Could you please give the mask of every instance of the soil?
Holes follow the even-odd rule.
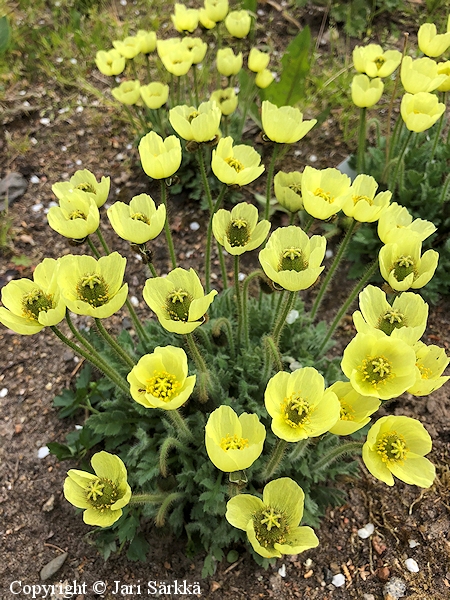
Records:
[[[231,565],[223,560],[213,577],[201,579],[202,556],[191,560],[184,555],[184,540],[168,539],[149,523],[146,530],[151,549],[146,563],[134,563],[116,554],[105,563],[89,542],[88,528],[63,496],[62,485],[67,470],[78,465],[58,462],[53,456],[38,458],[38,450],[51,441],[63,442],[66,434],[84,419],[80,414],[77,421],[60,421],[52,404],[54,396],[73,383],[81,363],[47,330],[28,338],[0,328],[0,537],[0,597],[4,600],[33,597],[24,586],[63,582],[80,586],[52,598],[74,597],[80,600],[147,595],[147,582],[190,584],[198,583],[203,598],[233,600],[281,599],[373,599],[395,598],[395,584],[411,600],[441,600],[450,598],[450,400],[448,386],[422,399],[407,394],[379,411],[379,415],[400,414],[420,419],[434,439],[430,457],[437,469],[436,483],[427,491],[397,481],[393,489],[374,479],[362,465],[359,478],[338,482],[347,493],[347,502],[341,507],[329,509],[318,532],[320,547],[292,557],[285,556],[267,570],[258,567],[242,547],[241,557]],[[9,253],[1,255],[0,286],[18,277],[31,277],[33,269],[44,257],[83,252],[84,248],[73,248],[47,226],[46,211],[54,200],[50,184],[68,178],[79,168],[88,168],[98,177],[109,174],[112,184],[110,200],[126,200],[145,191],[159,198],[140,168],[137,153],[120,122],[111,119],[111,111],[82,96],[77,97],[78,108],[63,113],[68,99],[50,81],[45,86],[22,81],[8,91],[3,130],[0,134],[0,176],[12,171],[20,172],[30,182],[25,193],[10,209],[12,223]],[[196,202],[182,196],[171,199],[171,225],[180,266],[202,270],[206,215]],[[319,157],[314,166],[335,166],[349,153],[344,144],[329,142],[343,138],[335,121],[331,119],[299,148],[301,153],[290,151],[285,170],[301,170],[312,157]],[[112,247],[128,257],[127,278],[131,293],[138,301],[137,312],[145,319],[150,315],[140,293],[147,274],[129,247],[112,235],[103,214],[104,234]],[[429,324],[423,341],[448,348],[450,325],[447,297],[430,308]],[[66,552],[68,556],[60,570],[46,582],[40,581],[40,571],[48,562]],[[345,273],[341,274],[320,317],[329,319],[337,297],[344,295]],[[346,345],[355,333],[348,317],[337,331],[336,352]],[[168,268],[168,257],[163,240],[154,242],[155,262],[163,270]],[[8,135],[14,140],[27,135],[31,143],[26,152],[11,152]],[[127,318],[120,314],[109,321],[112,329],[128,325]],[[160,588],[159,598],[174,598],[184,590]],[[371,522],[376,530],[365,540],[356,531]],[[417,561],[419,572],[410,572],[405,564],[407,557]],[[330,582],[337,573],[344,575],[345,583],[338,588]],[[271,26],[284,26],[281,15],[274,10]],[[264,178],[249,189],[264,194]],[[107,583],[106,590],[92,588],[99,580]],[[217,257],[213,259],[213,272],[219,273]],[[31,259],[18,266],[17,257]],[[117,594],[116,581],[125,587]],[[35,595],[44,598],[43,589]]]

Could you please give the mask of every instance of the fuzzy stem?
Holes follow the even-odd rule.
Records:
[[[173,425],[177,431],[180,438],[186,441],[193,441],[194,437],[185,420],[180,413],[178,409],[166,411],[166,416],[171,420]]]
[[[125,303],[129,312],[134,325],[141,341],[149,342],[150,338],[143,327],[135,311],[133,306],[128,298]]]
[[[100,227],[98,227],[95,233],[96,233],[103,248],[106,255],[109,255],[110,253],[109,247],[108,246],[100,230]]]
[[[307,218],[304,225],[303,229],[305,233],[308,233],[310,228],[314,221],[314,217],[313,216],[308,214]]]
[[[271,355],[276,364],[278,371],[282,371],[283,367],[282,362],[279,351],[274,339],[270,336],[264,337],[264,342],[266,346],[267,350]],[[270,358],[269,356],[268,362],[269,366],[271,363]]]
[[[199,394],[199,399],[201,403],[206,403],[208,399],[209,370],[203,357],[197,345],[194,337],[192,333],[185,334],[185,337],[192,357],[193,357],[199,376],[199,385],[200,389]]]
[[[445,117],[445,111],[444,111],[439,120],[433,145],[430,157],[427,160],[428,163],[431,163],[433,161],[434,157],[440,137]],[[446,97],[446,93],[444,91],[442,101],[445,106]]]
[[[135,367],[135,362],[129,355],[116,341],[107,331],[99,318],[95,318],[95,322],[99,332],[105,340],[123,361],[127,365],[131,368]]]
[[[367,109],[363,107],[364,108],[360,108],[360,119],[358,140],[357,159],[357,170],[358,174],[364,173],[365,169],[365,158],[366,136],[366,117]]]
[[[86,239],[87,242],[90,248],[93,255],[98,259],[100,258],[100,254],[90,238],[89,239],[89,235]]]
[[[264,272],[260,269],[258,269],[247,276],[244,281],[243,286],[243,316],[244,336],[244,340],[247,348],[249,344],[249,336],[248,313],[248,291],[249,285],[254,278],[259,277],[263,277],[265,276]]]
[[[229,345],[230,349],[230,355],[233,360],[236,356],[233,334],[231,324],[227,317],[220,317],[214,324],[212,331],[213,335],[217,335],[221,332],[223,327],[224,327]]]
[[[93,355],[83,348],[79,346],[69,339],[55,326],[50,326],[51,329],[59,339],[72,349],[75,352],[80,355],[88,361],[101,372],[106,376],[129,397],[129,388],[126,382],[108,365],[101,359],[94,355]]]
[[[173,492],[165,497],[165,498],[161,505],[155,518],[155,523],[158,528],[164,526],[167,512],[173,502],[184,497],[184,492]]]
[[[140,130],[136,122],[136,121],[127,105],[123,104],[122,103],[122,107],[123,107],[132,126],[136,133],[139,133]]]
[[[343,304],[329,328],[327,334],[319,348],[318,352],[319,356],[325,346],[349,308],[362,288],[370,279],[374,273],[378,264],[378,260],[375,260],[366,271],[366,272],[360,280],[354,287],[350,293],[347,299]]]
[[[242,304],[241,287],[239,279],[239,256],[235,254],[234,259],[234,280],[236,303],[236,307],[238,320],[237,337],[237,347],[240,348],[241,337],[243,322],[243,311]]]
[[[295,462],[299,460],[304,456],[312,438],[307,438],[297,442],[289,456],[289,462]]]
[[[167,193],[165,181],[161,178],[160,190],[161,188],[161,199],[166,209],[166,217],[164,225],[165,232],[167,243],[168,243],[170,256],[173,270],[177,267],[177,264],[173,241],[170,229],[168,217]]]
[[[273,475],[274,475],[283,457],[288,444],[288,442],[279,438],[276,444],[268,461],[262,470],[260,476],[260,481],[267,481]]]
[[[324,295],[340,262],[344,255],[355,228],[357,222],[353,219],[351,224],[347,231],[345,236],[340,245],[334,260],[324,280],[314,303],[311,313],[311,320],[315,320],[314,319],[320,306]]]
[[[314,470],[316,473],[323,469],[324,469],[340,457],[346,454],[350,454],[359,453],[362,447],[362,442],[346,442],[333,449],[326,454],[322,456],[320,460],[316,462],[314,466]]]
[[[129,500],[129,504],[141,504],[145,503],[158,504],[162,502],[166,498],[166,494],[133,494]]]
[[[270,163],[267,177],[266,194],[266,202],[264,218],[265,220],[269,220],[270,212],[270,203],[272,187],[273,176],[276,162],[279,150],[279,144],[275,143]]]
[[[413,133],[412,131],[408,131],[405,141],[401,149],[396,166],[394,173],[393,178],[389,186],[390,191],[394,194],[397,186],[397,180],[400,168],[401,163]]]
[[[169,453],[171,449],[175,448],[183,453],[187,451],[186,446],[176,438],[171,436],[164,440],[160,448],[159,461],[161,474],[165,477],[167,477],[169,473],[168,469],[167,460]]]
[[[212,224],[214,215],[217,211],[222,201],[224,196],[227,189],[227,186],[224,184],[221,189],[220,193],[210,213],[210,217],[208,225],[207,236],[207,240],[205,254],[205,281],[206,291],[208,294],[211,290],[210,282],[211,262],[211,251],[213,230],[212,229]],[[219,249],[219,257],[221,254],[221,249]]]
[[[272,335],[277,348],[278,348],[281,335],[283,329],[286,323],[286,319],[288,314],[292,308],[295,302],[297,295],[297,291],[291,291],[286,299],[284,306],[278,316],[278,320],[275,324]]]
[[[213,213],[214,209],[212,198],[211,191],[208,180],[204,158],[202,149],[200,148],[197,152],[197,158],[200,170],[201,177],[208,204],[209,210],[210,210],[210,214]]]
[[[148,263],[148,267],[153,278],[154,277],[158,277],[158,275],[153,264],[154,263]]]

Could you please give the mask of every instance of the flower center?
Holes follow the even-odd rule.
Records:
[[[273,548],[275,543],[284,544],[286,541],[290,531],[288,520],[284,512],[270,506],[266,506],[255,513],[252,518],[256,538],[260,545],[266,548]]]
[[[197,111],[195,110],[191,112],[187,117],[188,122],[191,123],[193,120],[194,119],[199,116],[200,113]],[[178,61],[181,62],[183,61]],[[175,61],[174,62],[175,64]]]
[[[300,272],[308,268],[308,262],[304,255],[303,251],[298,248],[291,247],[284,250],[281,254],[278,269],[278,271],[284,271],[288,270],[293,271]]]
[[[86,214],[82,211],[77,209],[69,214],[68,219],[71,220],[80,219],[87,220],[87,218]]]
[[[410,256],[406,256],[402,255],[395,261],[391,270],[394,270],[395,277],[399,282],[403,281],[406,277],[415,272],[414,259]]]
[[[394,462],[401,463],[403,462],[409,450],[406,445],[406,441],[402,435],[398,434],[393,430],[382,435],[378,440],[376,446],[376,452],[380,455],[383,462],[386,463]]]
[[[392,370],[392,365],[389,360],[382,356],[376,357],[369,357],[363,360],[362,364],[357,369],[362,372],[363,380],[369,382],[374,388],[378,388],[381,385],[386,383],[390,379],[394,377]]]
[[[240,218],[236,219],[232,219],[227,231],[227,235],[230,246],[235,247],[240,246],[240,247],[244,246],[249,242],[250,236],[249,228],[248,223],[244,220]]]
[[[245,169],[244,165],[238,160],[233,157],[229,157],[225,159],[225,161],[230,167],[234,168],[237,173],[238,173]]]
[[[94,194],[98,193],[96,191],[96,190],[93,185],[87,182],[82,182],[76,186],[75,185],[75,189],[78,189],[82,191]]]
[[[110,480],[105,478],[97,478],[89,481],[85,489],[87,499],[92,506],[102,512],[106,509],[110,509],[112,504],[114,504],[119,498],[119,493],[117,485]]]
[[[422,364],[418,363],[416,363],[417,368],[419,369],[420,373],[422,379],[428,379],[432,378],[433,372],[431,368],[426,367]]]
[[[355,419],[355,412],[353,408],[347,403],[341,401],[340,404],[341,404],[340,413],[340,420],[345,421],[354,421]]]
[[[289,184],[287,187],[296,193],[299,194],[301,193],[301,183],[299,182],[296,182]]]
[[[386,61],[386,59],[382,56],[378,56],[374,61],[374,62],[377,67],[377,69],[379,69],[383,66]]]
[[[380,319],[377,327],[387,335],[391,335],[394,330],[406,326],[404,314],[397,310],[390,307],[386,312]]]
[[[359,202],[361,201],[365,201],[367,203],[371,206],[373,205],[373,199],[372,199],[365,195],[359,195],[357,196],[353,196],[353,201],[355,205]]]
[[[314,195],[320,197],[326,201],[330,204],[334,203],[335,197],[332,196],[330,192],[326,192],[321,188],[317,188],[315,192],[314,191]]]
[[[165,371],[157,372],[156,370],[153,377],[147,380],[146,385],[146,392],[157,398],[167,402],[171,400],[174,395],[177,395],[177,390],[181,387],[175,376]]]
[[[108,286],[102,275],[95,273],[83,275],[79,281],[76,287],[78,298],[79,299],[89,304],[95,308],[105,304],[109,301]]]
[[[38,321],[40,312],[49,310],[54,308],[53,296],[50,294],[46,294],[41,290],[35,287],[35,289],[23,295],[22,300],[23,317],[33,320]]]
[[[142,213],[134,213],[130,215],[133,220],[137,220],[142,222],[148,225],[150,225],[150,221],[146,215]]]
[[[222,438],[220,443],[220,447],[225,451],[232,450],[242,450],[249,447],[249,443],[248,439],[240,438],[235,434],[232,436],[229,434],[227,434],[226,437]]]
[[[281,413],[284,420],[289,426],[295,429],[298,429],[302,427],[309,421],[309,417],[311,410],[309,403],[296,393],[284,399],[281,405]]]
[[[189,310],[192,300],[192,296],[186,291],[180,288],[168,294],[166,301],[166,308],[171,320],[188,322]]]

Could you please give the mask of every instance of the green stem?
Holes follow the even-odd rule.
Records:
[[[264,341],[267,347],[268,352],[270,352],[274,361],[276,362],[277,371],[282,371],[283,369],[282,361],[280,355],[278,348],[274,340],[271,336],[264,337]],[[271,363],[270,356],[267,362],[269,366]],[[268,378],[268,373],[267,376]]]
[[[370,266],[359,282],[356,284],[334,319],[323,341],[319,348],[318,353],[319,355],[324,348],[342,319],[360,291],[373,275],[378,265],[378,260],[375,260]]]
[[[134,325],[139,337],[141,341],[150,342],[150,339],[139,319],[135,311],[133,306],[128,298],[125,303],[129,312]]]
[[[360,108],[360,119],[358,140],[357,159],[357,170],[358,174],[365,173],[365,159],[366,137],[366,116],[367,108]]]
[[[184,498],[184,492],[173,492],[166,496],[161,505],[155,518],[155,523],[158,528],[164,526],[167,512],[171,504],[177,500]]]
[[[181,442],[176,438],[170,436],[165,439],[160,448],[159,457],[160,470],[163,477],[168,477],[169,473],[167,462],[168,456],[170,451],[174,448],[180,451],[184,454],[187,452],[187,447]],[[169,413],[170,411],[166,411]]]
[[[128,396],[130,395],[129,387],[123,379],[112,369],[102,360],[99,360],[97,356],[91,354],[70,340],[55,326],[50,326],[51,329],[59,339],[72,349],[75,352],[84,358],[105,375]]]
[[[167,197],[167,191],[165,182],[162,178],[160,181],[161,199],[166,209],[166,217],[164,225],[165,232],[166,238],[168,245],[173,270],[177,267],[176,257],[175,253],[174,246],[169,224],[169,217]]]
[[[197,151],[197,158],[200,170],[203,185],[207,200],[210,213],[213,213],[214,209],[211,192],[210,186],[208,180],[206,168],[202,148],[200,147]]]
[[[205,361],[201,354],[194,337],[192,333],[185,334],[185,336],[191,356],[194,360],[199,376],[199,399],[201,403],[206,403],[208,399],[208,388],[210,379],[209,375],[209,371]]]
[[[250,283],[257,277],[265,277],[264,273],[260,268],[247,276],[244,281],[243,286],[243,318],[244,336],[244,340],[247,348],[249,344],[249,336],[248,313],[248,291]]]
[[[198,108],[199,102],[198,88],[197,71],[197,66],[195,63],[193,66],[193,75],[194,87],[194,91],[196,107]]]
[[[164,501],[166,494],[133,494],[129,500],[129,504],[140,504],[145,503],[158,504]]]
[[[332,264],[322,284],[315,301],[311,313],[311,320],[315,320],[314,319],[320,306],[324,295],[332,279],[334,274],[344,255],[355,228],[357,222],[353,219],[351,224],[347,231],[345,236],[339,247],[338,251]]]
[[[445,117],[445,110],[439,119],[433,146],[430,157],[427,160],[428,163],[431,163],[433,161],[434,157],[440,137]],[[442,101],[445,106],[446,97],[446,94],[444,91]]]
[[[106,255],[109,255],[110,253],[109,247],[108,246],[100,230],[100,227],[98,227],[95,233],[96,233],[103,248]]]
[[[219,335],[224,325],[226,333],[230,349],[230,357],[234,360],[236,356],[235,349],[233,334],[231,324],[227,317],[220,317],[215,322],[212,331],[215,336]]]
[[[310,228],[314,221],[314,217],[313,216],[308,214],[307,218],[304,225],[303,229],[305,233],[308,233]]]
[[[402,121],[401,117],[398,117],[396,123],[394,127],[394,131],[392,139],[390,135],[391,120],[394,103],[396,97],[398,85],[400,78],[401,66],[401,62],[396,73],[394,86],[392,94],[389,105],[387,120],[386,141],[385,156],[385,160],[386,166],[389,161],[391,154],[391,143],[394,139],[396,131],[399,121]],[[402,61],[406,53],[408,34],[405,34],[403,46],[402,57]]]
[[[222,201],[224,196],[227,189],[225,183],[222,187],[218,197],[210,213],[210,217],[208,225],[207,236],[207,240],[205,254],[205,279],[206,291],[208,294],[211,290],[210,280],[211,278],[210,274],[211,272],[211,257],[212,237],[213,233],[212,224],[214,215],[217,211]],[[219,249],[219,255],[221,255],[221,251]]]
[[[165,411],[167,416],[171,421],[177,431],[180,438],[188,441],[193,441],[194,437],[185,420],[177,409],[175,410],[171,410]]]
[[[291,291],[286,299],[284,306],[278,316],[278,319],[275,324],[272,335],[277,348],[278,348],[281,335],[283,329],[286,323],[287,316],[294,305],[298,292],[294,291]]]
[[[326,454],[319,460],[314,464],[314,470],[317,474],[321,470],[327,467],[336,460],[340,457],[344,455],[349,454],[360,453],[362,446],[362,442],[347,442],[340,445],[332,450]]]
[[[89,239],[89,235],[86,239],[93,255],[98,259],[100,258],[100,254],[90,238]]]
[[[396,165],[393,178],[389,186],[390,191],[394,194],[397,186],[397,180],[400,168],[402,161],[410,140],[413,133],[412,131],[408,131],[405,141],[399,155]]]
[[[153,264],[152,263],[148,263],[148,267],[153,278],[154,277],[158,277],[158,275]]]
[[[107,331],[104,327],[99,318],[95,318],[95,322],[98,330],[105,340],[123,361],[127,365],[132,369],[136,363],[128,354],[114,339]]]
[[[260,481],[267,481],[276,471],[279,466],[284,454],[288,444],[288,442],[279,438],[267,463],[262,470],[260,476]]]
[[[241,285],[239,279],[239,265],[240,261],[238,255],[234,255],[234,282],[236,302],[236,308],[238,321],[237,336],[237,348],[240,349],[241,336],[243,324],[243,310],[242,306]]]
[[[269,220],[270,212],[270,205],[272,186],[273,176],[276,162],[279,150],[279,144],[275,143],[269,168],[267,177],[266,194],[266,202],[264,218],[265,220]]]

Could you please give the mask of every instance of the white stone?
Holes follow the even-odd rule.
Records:
[[[30,179],[30,183],[35,184],[39,184],[40,182],[40,178],[38,176],[34,175],[32,175]]]
[[[38,203],[38,204],[32,206],[33,213],[34,212],[38,212],[43,209],[43,205],[42,203]]]
[[[299,313],[297,310],[293,309],[288,314],[286,318],[286,322],[287,324],[291,324],[295,322],[298,318],[299,317]]]
[[[340,587],[344,585],[346,580],[344,575],[340,573],[338,573],[332,578],[332,582],[331,583],[336,587]]]
[[[286,575],[286,566],[287,565],[283,564],[282,565],[278,570],[278,574],[282,577],[284,578]]]
[[[419,567],[416,561],[412,558],[407,558],[405,561],[405,565],[409,572],[419,572]]]
[[[194,221],[190,223],[190,229],[193,231],[198,231],[200,229],[200,225],[199,223]]]
[[[334,254],[332,250],[331,249],[327,249],[329,250],[326,250],[326,258],[331,258],[333,255]]]
[[[239,273],[238,275],[238,279],[241,283],[246,277],[247,276],[243,273]]]
[[[411,539],[407,541],[409,542],[408,543],[410,548],[414,548],[420,545],[420,543],[415,540]]]
[[[311,156],[310,154],[309,161],[312,162],[313,162],[313,163],[317,161],[317,156],[313,154]]]
[[[0,390],[0,398],[5,398],[8,393],[8,388],[5,387]]]
[[[135,307],[139,306],[139,301],[137,297],[135,296],[131,296],[130,299],[131,304]]]
[[[374,525],[371,523],[367,523],[364,527],[358,530],[358,535],[361,539],[365,539],[371,536],[374,532]]]
[[[294,371],[298,369],[302,368],[302,364],[299,362],[295,360],[292,362],[291,362],[289,366],[291,371]]]
[[[44,125],[49,125],[50,123],[50,119],[48,118],[41,118],[40,121],[41,124]]]
[[[42,446],[44,447],[40,447],[37,454],[39,459],[43,459],[44,458],[50,454],[50,451],[48,447],[46,446]]]

